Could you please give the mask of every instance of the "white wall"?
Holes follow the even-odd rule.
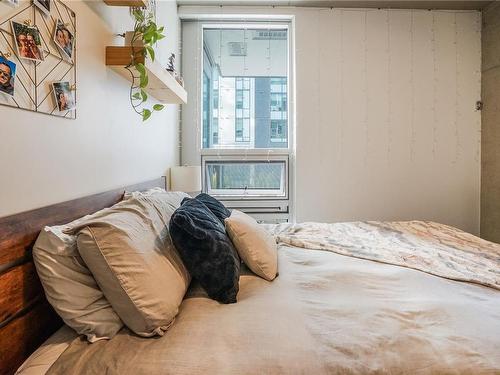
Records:
[[[296,64],[296,221],[403,220],[418,219],[439,221],[477,234],[479,229],[480,164],[480,113],[474,110],[475,101],[480,99],[481,61],[480,32],[480,13],[475,11],[371,10],[294,8],[200,7],[179,7],[179,15],[223,13],[241,15],[290,15],[294,17]]]
[[[102,1],[68,1],[67,4],[77,13],[78,79],[78,119],[73,121],[0,106],[0,216],[6,215],[158,177],[166,174],[169,167],[178,164],[178,106],[168,105],[164,111],[153,115],[152,120],[145,123],[130,109],[128,96],[129,88],[128,82],[105,65],[105,45],[123,45],[123,39],[113,36],[134,27],[127,8],[106,6]],[[178,25],[177,8],[174,0],[157,1],[157,12],[158,22],[165,26],[167,37],[159,43],[157,55],[161,63],[166,66],[170,52],[178,53]],[[0,18],[4,18],[16,10],[0,2]]]

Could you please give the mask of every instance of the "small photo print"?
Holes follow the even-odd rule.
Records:
[[[64,54],[72,61],[73,55],[74,36],[62,21],[59,18],[56,22],[56,25],[54,35],[54,41]]]
[[[19,0],[0,0],[1,1],[8,4],[9,5],[13,6],[14,7],[18,7],[19,5]]]
[[[12,28],[13,32],[18,56],[25,59],[36,61],[43,61],[44,59],[41,38],[39,30],[33,26],[29,26],[13,21],[12,22]]]
[[[6,94],[10,96],[14,96],[15,89],[14,88],[14,84],[16,72],[16,64],[13,62],[7,59],[0,55],[0,93]]]
[[[60,82],[56,82],[52,83],[53,90],[56,103],[57,107],[60,112],[65,111],[73,110],[76,106],[74,96],[71,87],[70,83],[66,81],[62,81]]]
[[[33,0],[33,4],[39,8],[44,14],[49,15],[50,15],[51,4],[51,0]]]

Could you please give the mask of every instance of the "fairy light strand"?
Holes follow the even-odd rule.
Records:
[[[461,147],[460,140],[459,128],[460,112],[459,106],[460,90],[460,78],[459,65],[460,61],[458,45],[458,34],[457,19],[457,15],[455,12],[454,17],[453,25],[454,29],[454,42],[453,42],[455,50],[455,100],[454,107],[455,105],[454,122],[455,148],[455,153],[453,161],[453,165],[457,163],[460,156]]]
[[[317,75],[317,81],[318,85],[317,90],[317,98],[316,103],[317,107],[316,111],[318,132],[317,133],[317,139],[319,155],[319,164],[323,166],[323,155],[322,148],[323,150],[322,133],[322,124],[321,115],[322,101],[321,88],[322,90],[321,81],[322,83],[321,74],[321,65],[322,57],[321,53],[323,49],[318,46],[317,51],[318,64]],[[320,9],[317,12],[317,33],[318,37],[316,40],[321,44],[321,22]]]
[[[392,140],[392,90],[391,67],[392,63],[391,58],[391,38],[390,15],[389,10],[386,11],[387,33],[387,73],[388,77],[387,82],[387,98],[388,96],[387,108],[387,162],[390,163],[391,150]]]
[[[414,68],[414,15],[413,11],[410,11],[410,82],[411,104],[410,102],[411,109],[411,113],[410,126],[411,130],[410,153],[410,160],[413,161],[415,152],[416,137],[415,120],[415,91]]]
[[[267,70],[268,76],[271,76],[271,26],[272,25],[268,24],[268,30],[267,28],[268,36],[268,41],[267,54],[268,52],[267,61]]]
[[[432,122],[432,150],[433,158],[436,159],[439,149],[438,134],[439,116],[438,112],[440,79],[439,74],[438,34],[437,29],[438,20],[436,18],[439,13],[453,13],[453,18],[455,58],[455,91],[453,131],[456,145],[453,163],[459,162],[463,150],[460,127],[464,110],[459,105],[462,100],[462,74],[460,70],[462,62],[462,57],[460,53],[460,33],[458,20],[459,12],[437,11],[432,11],[431,41],[432,75],[432,102],[431,106]],[[387,161],[391,161],[393,138],[393,85],[392,69],[394,64],[392,53],[392,44],[391,35],[392,29],[390,12],[399,10],[386,10],[387,36],[387,144]],[[417,145],[417,107],[415,65],[415,14],[413,10],[411,14],[410,31],[411,35],[410,56],[411,115],[411,142],[410,151],[411,159],[414,159]],[[345,12],[356,11],[340,9],[340,62],[339,66],[340,78],[340,120],[338,158],[342,158],[345,136],[345,119],[344,106],[346,99],[344,75],[346,62],[345,58],[344,21]],[[364,10],[364,57],[363,68],[365,97],[364,102],[365,109],[363,123],[365,134],[365,147],[364,162],[368,162],[370,142],[369,134],[370,130],[369,114],[370,100],[368,93],[369,88],[368,65],[368,30],[367,21],[368,13],[375,10]],[[318,79],[318,129],[321,133],[323,123],[321,119],[320,112],[323,103],[321,96],[321,63],[317,71]],[[201,97],[197,97],[197,107],[196,111],[197,125],[197,146],[200,146],[201,139],[201,130],[200,103]],[[475,157],[476,161],[480,161],[480,152],[481,132],[480,115],[478,114],[475,121],[478,134],[478,139]],[[476,33],[480,34],[480,18],[476,16]],[[477,68],[474,72],[479,88],[480,80],[480,72]],[[200,58],[197,53],[195,57],[195,64],[201,69]],[[197,78],[197,88],[201,93],[201,74]],[[219,43],[219,63],[222,58],[222,43]],[[324,57],[323,52],[318,50],[319,61]],[[268,73],[271,69],[271,59],[269,54],[268,65]],[[197,36],[199,46],[202,28]],[[247,70],[246,58],[244,57],[244,70]],[[271,42],[269,38],[269,53],[271,53]]]
[[[217,81],[217,93],[219,97],[217,101],[218,106],[217,107],[217,135],[218,139],[217,156],[218,160],[222,159],[220,152],[219,139],[221,138],[219,135],[220,129],[221,123],[220,125],[221,113],[221,91],[222,87],[221,80],[221,76],[218,72]],[[223,37],[223,33],[222,28],[219,28],[219,57],[218,69],[220,73],[222,64],[222,53]]]
[[[200,96],[204,94],[201,89],[200,74],[197,74],[196,82],[197,90],[198,95],[196,95],[196,148],[199,152],[201,149],[201,136],[202,138],[201,129],[201,123],[202,121],[200,111]],[[197,23],[197,39],[198,53],[195,54],[195,65],[199,71],[202,71],[202,65],[200,62],[200,56],[202,52],[201,37],[203,30],[199,21]]]
[[[244,21],[243,39],[243,43],[242,45],[245,50],[243,54],[243,75],[246,79],[247,77],[247,70],[248,72],[247,61],[248,46],[247,37],[247,29],[246,18]]]
[[[368,41],[367,18],[368,13],[366,10],[364,13],[364,57],[363,71],[364,77],[364,94],[365,98],[364,109],[364,116],[363,121],[365,133],[364,161],[364,163],[366,166],[368,162],[369,148],[370,144],[369,133],[368,114],[369,106],[370,101],[368,93]]]
[[[437,158],[436,157],[437,147],[437,113],[436,109],[437,95],[438,78],[437,70],[436,47],[436,41],[435,18],[435,13],[433,10],[432,15],[432,43],[431,41],[432,49],[433,76],[433,97],[432,110],[433,122],[432,135],[433,139],[432,144],[432,149],[433,159]]]
[[[475,73],[476,77],[476,87],[478,88],[478,92],[476,94],[476,98],[481,98],[481,72],[479,68],[481,65],[481,45],[479,41],[481,40],[481,13],[476,11],[475,23],[476,41],[478,41],[476,44],[477,48],[475,56],[477,56],[479,60]],[[481,157],[481,140],[482,136],[481,121],[481,116],[480,111],[476,111],[475,115],[476,117],[476,121],[477,141],[476,149],[475,158],[476,163],[480,163]]]
[[[342,158],[344,138],[344,76],[344,11],[342,8],[340,11],[340,63],[339,67],[340,71],[340,107],[340,120],[339,139],[338,156],[339,162]]]

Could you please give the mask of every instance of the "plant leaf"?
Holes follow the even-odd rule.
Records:
[[[148,98],[148,97],[147,93],[143,90],[141,88],[140,94],[143,102],[145,102]]]
[[[150,43],[150,41],[151,41],[153,37],[153,33],[149,32],[145,32],[147,33],[144,33],[142,38],[143,38],[144,43]]]
[[[149,79],[148,81],[148,76],[146,75],[142,76],[141,75],[140,82],[140,87],[143,88],[147,87],[148,83]]]
[[[155,104],[153,107],[154,110],[156,111],[160,111],[164,109],[164,105],[159,104]]]
[[[132,97],[135,99],[140,100],[141,98],[141,94],[138,92],[136,92]]]
[[[142,115],[143,117],[143,121],[146,121],[151,117],[152,113],[151,111],[147,109],[143,109]]]
[[[137,69],[141,76],[141,78],[144,74],[145,76],[145,68],[144,64],[140,63],[136,63],[138,64],[135,64],[135,68]]]
[[[134,16],[136,20],[141,21],[139,20],[143,19],[143,17],[142,12],[139,10],[137,9],[133,11],[133,16]]]
[[[146,49],[148,52],[150,56],[152,61],[156,60],[155,59],[155,53],[154,49],[150,46],[147,46]]]

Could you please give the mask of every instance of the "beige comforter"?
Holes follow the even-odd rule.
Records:
[[[500,290],[500,244],[492,243],[460,230],[440,223],[420,221],[407,221],[387,222],[369,221],[367,222],[323,223],[309,222],[297,224],[268,225],[267,229],[276,237],[279,243],[302,248],[330,251],[343,255],[412,268],[435,275],[455,280],[480,284]]]
[[[196,289],[183,301],[177,320],[165,336],[152,339],[138,337],[124,330],[111,340],[89,344],[82,339],[76,339],[49,370],[48,374],[174,374],[178,375],[215,374],[419,374],[500,374],[500,291],[482,286],[448,280],[412,269],[344,256],[330,252],[281,247],[279,251],[280,276],[271,283],[252,275],[242,275],[237,305],[222,305],[204,297],[202,292]]]

